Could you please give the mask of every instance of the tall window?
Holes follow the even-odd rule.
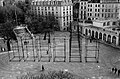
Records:
[[[95,9],[95,12],[97,12],[97,9]]]

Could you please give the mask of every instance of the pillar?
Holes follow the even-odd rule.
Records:
[[[119,37],[116,37],[116,45],[119,45]]]
[[[66,42],[66,62],[69,62],[69,48],[70,50],[69,45],[69,41],[70,37],[66,36],[65,40]]]
[[[51,49],[50,47],[51,51],[50,49],[51,55],[51,62],[54,62],[55,56],[54,50],[55,44],[54,46],[55,40],[54,34],[52,37],[51,35]]]

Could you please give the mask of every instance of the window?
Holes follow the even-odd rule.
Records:
[[[54,7],[52,7],[52,10],[54,10]]]
[[[89,3],[88,6],[89,8]]]
[[[98,16],[99,18],[99,14],[98,12]]]
[[[116,25],[116,22],[113,22],[112,25]]]
[[[95,16],[96,18],[96,14],[95,12]]]
[[[70,19],[71,21],[71,17],[70,15]]]
[[[102,12],[104,12],[104,9],[102,9]]]
[[[71,11],[71,6],[69,8]]]
[[[68,16],[68,12],[67,10],[67,14]]]
[[[47,12],[44,13],[47,15]]]
[[[65,12],[63,12],[63,16],[65,16]]]
[[[102,17],[104,17],[104,14],[102,14]]]
[[[81,14],[83,14],[83,11],[81,11]]]
[[[63,21],[65,21],[65,17],[63,17]]]
[[[65,27],[65,23],[64,21],[64,25]]]
[[[98,9],[98,12],[100,12],[100,9]]]
[[[89,17],[89,12],[88,15]]]
[[[56,12],[57,17],[58,16],[58,12]]]
[[[38,7],[38,10],[40,10],[40,7]]]
[[[81,6],[81,9],[83,9],[83,6]]]
[[[90,16],[92,16],[92,13],[90,13]]]
[[[97,12],[97,9],[95,9],[95,12]]]
[[[66,10],[68,10],[68,6],[67,5]]]
[[[110,24],[110,22],[107,22],[107,26],[111,25]]]
[[[101,6],[104,7],[104,5]]]
[[[67,26],[69,24],[67,21]]]
[[[50,12],[48,12],[48,15],[50,15]]]
[[[94,6],[97,7],[97,5]]]
[[[86,9],[86,6],[83,8]]]
[[[83,5],[83,2],[81,2],[81,5]]]
[[[103,26],[105,26],[105,23],[103,23]]]
[[[67,22],[68,20],[68,15],[67,17]]]
[[[47,10],[46,6],[45,9],[46,10]]]
[[[92,9],[89,10],[92,11]]]
[[[100,5],[97,6],[100,7]]]
[[[84,5],[86,5],[86,2],[84,2]]]
[[[52,12],[52,15],[54,15],[54,12]]]

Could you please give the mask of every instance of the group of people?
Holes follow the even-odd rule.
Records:
[[[120,69],[115,68],[114,66],[112,69],[111,67],[111,72],[118,75],[119,77],[120,75]]]

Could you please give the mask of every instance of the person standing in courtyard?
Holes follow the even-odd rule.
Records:
[[[119,68],[117,75],[118,73],[118,77],[120,74],[120,70]]]
[[[42,71],[44,71],[45,70],[43,64],[42,67]]]

